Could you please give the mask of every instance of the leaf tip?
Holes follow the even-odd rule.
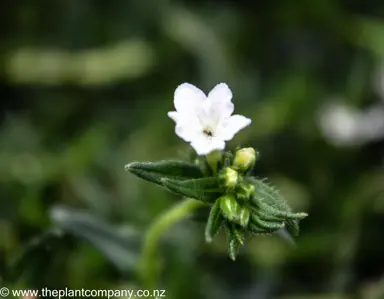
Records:
[[[124,166],[124,168],[126,171],[130,171],[136,167],[134,166],[138,164],[138,162],[133,162],[131,163],[130,163]]]
[[[297,213],[299,218],[299,219],[303,219],[309,216],[307,213],[303,212],[299,213]]]

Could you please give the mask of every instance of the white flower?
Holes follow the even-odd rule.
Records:
[[[234,110],[234,106],[231,101],[232,97],[232,93],[228,86],[224,83],[218,84],[211,90],[207,97],[199,88],[187,83],[183,83],[176,88],[174,95],[174,104],[176,111],[168,112],[168,116],[175,121],[176,125],[175,131],[178,136],[188,143],[194,148],[198,155],[205,155],[215,150],[223,150],[225,147],[225,141],[231,140],[235,135],[239,131],[250,124],[252,120],[240,115],[235,115],[231,116]]]

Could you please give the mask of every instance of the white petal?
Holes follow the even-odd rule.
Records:
[[[223,150],[225,147],[225,143],[224,141],[220,139],[215,138],[211,141],[211,145],[212,151],[215,150]]]
[[[220,138],[226,141],[228,141],[232,139],[239,131],[247,126],[251,123],[251,119],[245,117],[241,115],[233,115],[222,123],[218,130],[217,135]]]
[[[218,84],[209,92],[208,97],[209,99],[213,100],[218,99],[220,100],[231,101],[233,95],[230,89],[226,83],[222,83]]]
[[[203,135],[198,138],[194,139],[191,143],[191,145],[194,149],[198,155],[206,155],[210,153],[215,150],[223,150],[225,147],[225,143],[223,140],[215,138],[208,138]]]
[[[183,83],[176,88],[174,95],[174,105],[178,113],[194,113],[195,110],[202,105],[202,102],[206,99],[206,95],[198,88],[188,83]]]
[[[217,119],[228,117],[232,114],[234,110],[234,106],[231,101],[232,97],[232,92],[226,83],[221,83],[217,85],[209,92],[207,104],[210,105],[206,109],[207,113],[214,118]]]
[[[168,112],[168,114],[167,114],[173,121],[177,123],[180,118],[179,113],[175,111],[171,111],[173,112]]]
[[[176,135],[183,139],[184,141],[189,142],[193,141],[201,135],[204,129],[202,128],[200,123],[198,119],[196,117],[181,115],[179,113],[178,118],[178,122],[177,120],[175,131]]]

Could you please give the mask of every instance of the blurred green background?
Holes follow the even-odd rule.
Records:
[[[375,299],[384,298],[384,6],[383,0],[207,1],[90,1],[48,0],[22,1],[2,0],[0,13],[0,283],[12,288],[73,288],[102,289],[141,288],[136,271],[143,234],[152,221],[181,199],[124,171],[124,165],[133,161],[149,161],[181,157],[189,147],[174,134],[174,124],[165,114],[173,109],[173,92],[179,83],[190,82],[207,92],[219,82],[227,82],[234,94],[235,112],[253,119],[252,125],[239,133],[229,146],[253,146],[262,153],[254,175],[269,178],[281,191],[295,211],[307,211],[310,216],[302,222],[296,249],[278,237],[253,237],[234,263],[228,258],[224,233],[207,246],[204,242],[204,224],[187,219],[167,232],[158,248],[161,267],[158,288],[166,290],[166,298],[281,298],[354,298]]]

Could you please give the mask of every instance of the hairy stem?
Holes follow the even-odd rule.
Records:
[[[160,239],[167,229],[177,222],[181,220],[189,213],[200,207],[204,206],[205,204],[194,199],[187,198],[173,207],[165,213],[160,215],[150,226],[145,236],[143,249],[141,259],[139,265],[139,274],[141,281],[145,287],[149,289],[154,287],[159,271],[158,259],[156,257],[156,252],[159,246]]]

